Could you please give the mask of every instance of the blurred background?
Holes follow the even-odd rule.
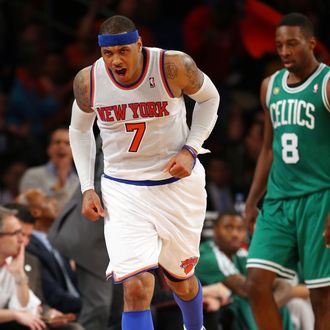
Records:
[[[103,20],[114,14],[126,15],[135,21],[145,46],[152,46],[168,49],[182,50],[192,56],[200,68],[211,77],[222,95],[218,123],[205,146],[213,151],[209,156],[200,156],[207,170],[209,197],[208,209],[218,211],[244,199],[249,187],[262,141],[263,127],[263,114],[259,104],[259,87],[263,78],[272,73],[281,66],[275,53],[274,42],[275,26],[282,14],[294,11],[306,14],[313,21],[320,44],[318,54],[321,61],[329,62],[329,55],[327,50],[330,46],[328,15],[330,11],[330,2],[319,0],[280,0],[266,1],[242,0],[89,0],[0,0],[0,204],[12,202],[17,194],[19,181],[26,169],[46,163],[49,133],[58,127],[69,125],[73,97],[72,82],[75,75],[80,69],[93,63],[100,55],[97,39],[98,29]],[[187,100],[188,110],[192,108],[192,102]]]

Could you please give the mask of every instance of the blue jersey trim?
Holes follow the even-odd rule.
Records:
[[[139,186],[154,186],[163,185],[175,182],[179,180],[180,180],[180,178],[172,177],[167,179],[161,180],[129,180],[117,178],[112,177],[105,174],[104,173],[104,177],[111,180],[122,183]]]
[[[120,284],[129,279],[135,276],[149,271],[152,270],[159,268],[159,266],[158,265],[148,268],[144,269],[136,273],[130,275],[122,279],[117,281],[113,275],[113,273],[106,275],[106,279],[109,280],[112,276],[114,284]]]

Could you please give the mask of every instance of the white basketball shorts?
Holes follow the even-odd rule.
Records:
[[[128,278],[159,266],[163,267],[169,274],[178,279],[185,279],[192,276],[199,257],[199,248],[200,238],[206,211],[205,171],[203,167],[198,160],[190,176],[169,184],[152,186],[139,186],[118,182],[102,177],[102,197],[106,212],[104,229],[106,245],[110,260],[106,273],[108,277],[113,276],[115,284],[121,282]]]

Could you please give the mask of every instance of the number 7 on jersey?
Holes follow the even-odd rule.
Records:
[[[128,132],[134,132],[135,130],[135,134],[134,136],[131,144],[128,151],[131,152],[137,152],[146,129],[146,123],[144,122],[140,123],[126,123],[125,125],[127,133]]]

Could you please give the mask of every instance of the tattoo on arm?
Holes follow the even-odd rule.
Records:
[[[188,79],[188,80],[192,87],[198,89],[202,86],[203,80],[199,70],[196,65],[196,64],[191,57],[186,54],[184,58],[184,62],[185,74]]]
[[[165,64],[165,72],[166,78],[174,80],[177,76],[177,72],[178,70],[176,64],[172,62],[168,62],[170,63]]]
[[[74,80],[73,87],[74,95],[79,105],[82,109],[86,111],[90,110],[90,106],[89,75],[89,68],[86,68],[79,72],[76,76]]]

